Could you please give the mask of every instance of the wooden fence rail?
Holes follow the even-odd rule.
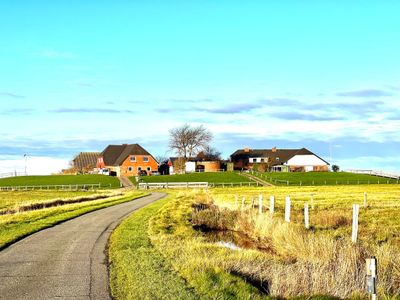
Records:
[[[0,191],[18,191],[37,190],[74,190],[72,191],[81,190],[91,190],[98,189],[102,186],[99,182],[98,184],[82,184],[60,185],[35,185],[13,186],[0,186]]]
[[[236,182],[220,183],[198,182],[169,182],[149,183],[143,182],[138,185],[139,189],[154,189],[177,188],[197,188],[220,187],[224,188],[235,187],[243,187],[258,186],[262,186],[257,182]]]

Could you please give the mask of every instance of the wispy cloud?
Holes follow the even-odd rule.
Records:
[[[2,96],[14,98],[25,98],[25,96],[9,92],[0,92],[0,96]]]
[[[336,95],[340,97],[352,97],[365,98],[384,97],[392,96],[394,94],[383,90],[373,89],[362,89],[364,90],[359,90],[343,92],[337,93]]]
[[[76,82],[75,84],[79,86],[86,87],[94,87],[94,84],[89,83],[85,82]]]
[[[42,57],[52,59],[67,59],[69,60],[73,59],[77,59],[79,57],[75,54],[70,52],[64,51],[59,51],[52,49],[47,49],[36,53],[36,55]]]
[[[55,113],[110,113],[114,114],[125,113],[133,113],[133,111],[129,110],[110,109],[108,108],[60,108],[58,109],[50,110],[50,112]]]
[[[12,109],[7,109],[0,112],[1,115],[31,115],[34,111],[33,109],[27,108],[16,108]]]
[[[272,114],[269,116],[284,120],[292,120],[313,121],[332,121],[343,120],[344,118],[340,116],[333,116],[319,115],[306,113],[294,112],[279,112]]]
[[[259,103],[252,104],[250,103],[236,103],[238,104],[227,105],[223,107],[216,108],[198,107],[194,107],[195,110],[209,113],[218,114],[236,114],[241,113],[248,112],[255,109],[263,107],[263,105]]]

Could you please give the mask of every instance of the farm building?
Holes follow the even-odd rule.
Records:
[[[99,152],[80,152],[72,161],[72,167],[76,172],[83,173],[87,173],[92,172],[96,168],[97,160],[101,153]]]
[[[231,156],[231,161],[233,162],[235,170],[247,170],[262,166],[266,171],[285,172],[297,172],[320,171],[329,171],[329,163],[312,152],[305,148],[297,149],[278,149],[275,147],[271,149],[252,149],[246,148],[235,151]]]
[[[158,163],[152,155],[138,144],[124,144],[120,145],[108,145],[98,158],[97,163],[97,168],[104,170],[107,169],[111,175],[122,176],[135,176],[139,174],[139,172],[146,172],[146,174],[151,174],[151,172],[158,170]]]
[[[216,172],[220,171],[221,167],[221,162],[217,160],[213,161],[209,161],[203,160],[198,157],[191,158],[186,160],[186,161],[182,158],[175,157],[171,157],[168,162],[169,170],[169,174],[173,174],[199,172]]]

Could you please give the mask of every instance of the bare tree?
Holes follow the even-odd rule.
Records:
[[[212,139],[212,133],[207,129],[201,125],[196,127],[192,127],[188,124],[185,124],[180,127],[174,128],[170,130],[170,140],[169,145],[170,149],[176,152],[180,158],[181,156],[186,160],[194,155],[199,151],[206,148],[208,144]]]
[[[204,148],[202,158],[205,160],[213,161],[216,160],[221,160],[221,151],[220,153],[217,149],[210,146],[208,146]]]
[[[156,161],[160,164],[162,164],[168,161],[169,158],[167,156],[163,155],[159,155],[155,157]]]

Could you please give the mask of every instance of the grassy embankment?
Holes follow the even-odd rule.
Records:
[[[399,180],[381,177],[363,174],[358,174],[343,172],[271,172],[261,173],[255,172],[254,175],[275,185],[297,185],[295,186],[304,185],[344,185],[367,184],[398,184]]]
[[[147,176],[141,177],[142,182],[154,183],[155,182],[198,182],[221,183],[230,183],[247,182],[252,181],[246,177],[240,175],[240,174],[233,172],[207,172],[205,173],[193,173],[183,174],[167,175],[151,176]],[[131,176],[131,180],[135,183],[135,178]]]
[[[101,188],[119,188],[120,184],[117,178],[110,176],[101,175],[97,174],[92,174],[90,175],[61,175],[39,176],[24,176],[5,178],[0,179],[0,186],[36,186],[59,185],[71,185],[98,184],[100,183]]]
[[[398,217],[400,190],[394,185],[368,186],[306,187],[276,187],[264,189],[256,188],[214,189],[210,191],[212,197],[200,192],[183,192],[169,202],[151,219],[148,231],[152,244],[195,291],[200,298],[209,299],[282,297],[286,298],[301,297],[307,298],[319,296],[347,298],[366,298],[365,289],[365,258],[371,256],[378,257],[378,291],[380,297],[394,298],[400,294],[400,221]],[[193,229],[194,224],[212,229],[236,231],[250,238],[257,248],[232,250],[210,241],[203,233]],[[368,192],[368,207],[360,210],[359,242],[355,245],[351,243],[351,203],[363,204],[363,192]],[[251,197],[258,197],[261,192],[267,200],[272,193],[276,198],[276,214],[271,218],[265,202],[264,214],[259,215],[257,207],[251,209]],[[314,193],[314,209],[310,209],[311,230],[306,230],[303,225],[302,211],[304,202],[309,202]],[[284,198],[289,194],[292,198],[292,212],[290,224],[283,222],[283,210]],[[245,197],[245,208],[241,210],[241,197]],[[136,251],[125,248],[127,253]],[[234,200],[237,194],[239,201]]]
[[[65,192],[29,191],[25,192],[0,192],[0,197],[3,199],[9,197],[6,204],[3,203],[3,210],[11,208],[18,211],[19,208],[26,205],[31,202],[38,204],[45,202],[53,202],[55,196],[57,200],[63,199],[65,205],[56,206],[40,209],[29,210],[21,212],[0,215],[0,249],[26,236],[42,229],[50,227],[65,220],[73,218],[88,212],[125,202],[129,201],[146,194],[142,192],[131,192],[115,196],[115,193],[109,195],[112,197],[92,200],[87,199],[87,201],[76,203],[67,203],[70,201],[74,202],[80,197],[88,197],[87,191],[83,194],[80,192],[68,194],[76,196],[72,198],[66,197]],[[96,198],[96,194],[92,193],[92,197]],[[101,193],[100,196],[103,197],[105,193]],[[41,200],[37,199],[37,195]]]
[[[156,202],[135,212],[118,226],[111,236],[109,246],[110,278],[110,285],[114,299],[198,299],[193,290],[186,286],[185,281],[173,270],[172,266],[163,256],[151,243],[148,236],[149,219],[157,213],[161,207],[167,203],[171,198],[169,197]]]
[[[111,192],[107,190],[97,191],[69,191],[43,190],[41,191],[35,190],[33,191],[0,191],[0,215],[7,210],[17,210],[22,207],[29,206],[42,203],[48,203],[53,202],[59,200],[67,201],[81,198],[90,197],[94,195],[106,195]]]

